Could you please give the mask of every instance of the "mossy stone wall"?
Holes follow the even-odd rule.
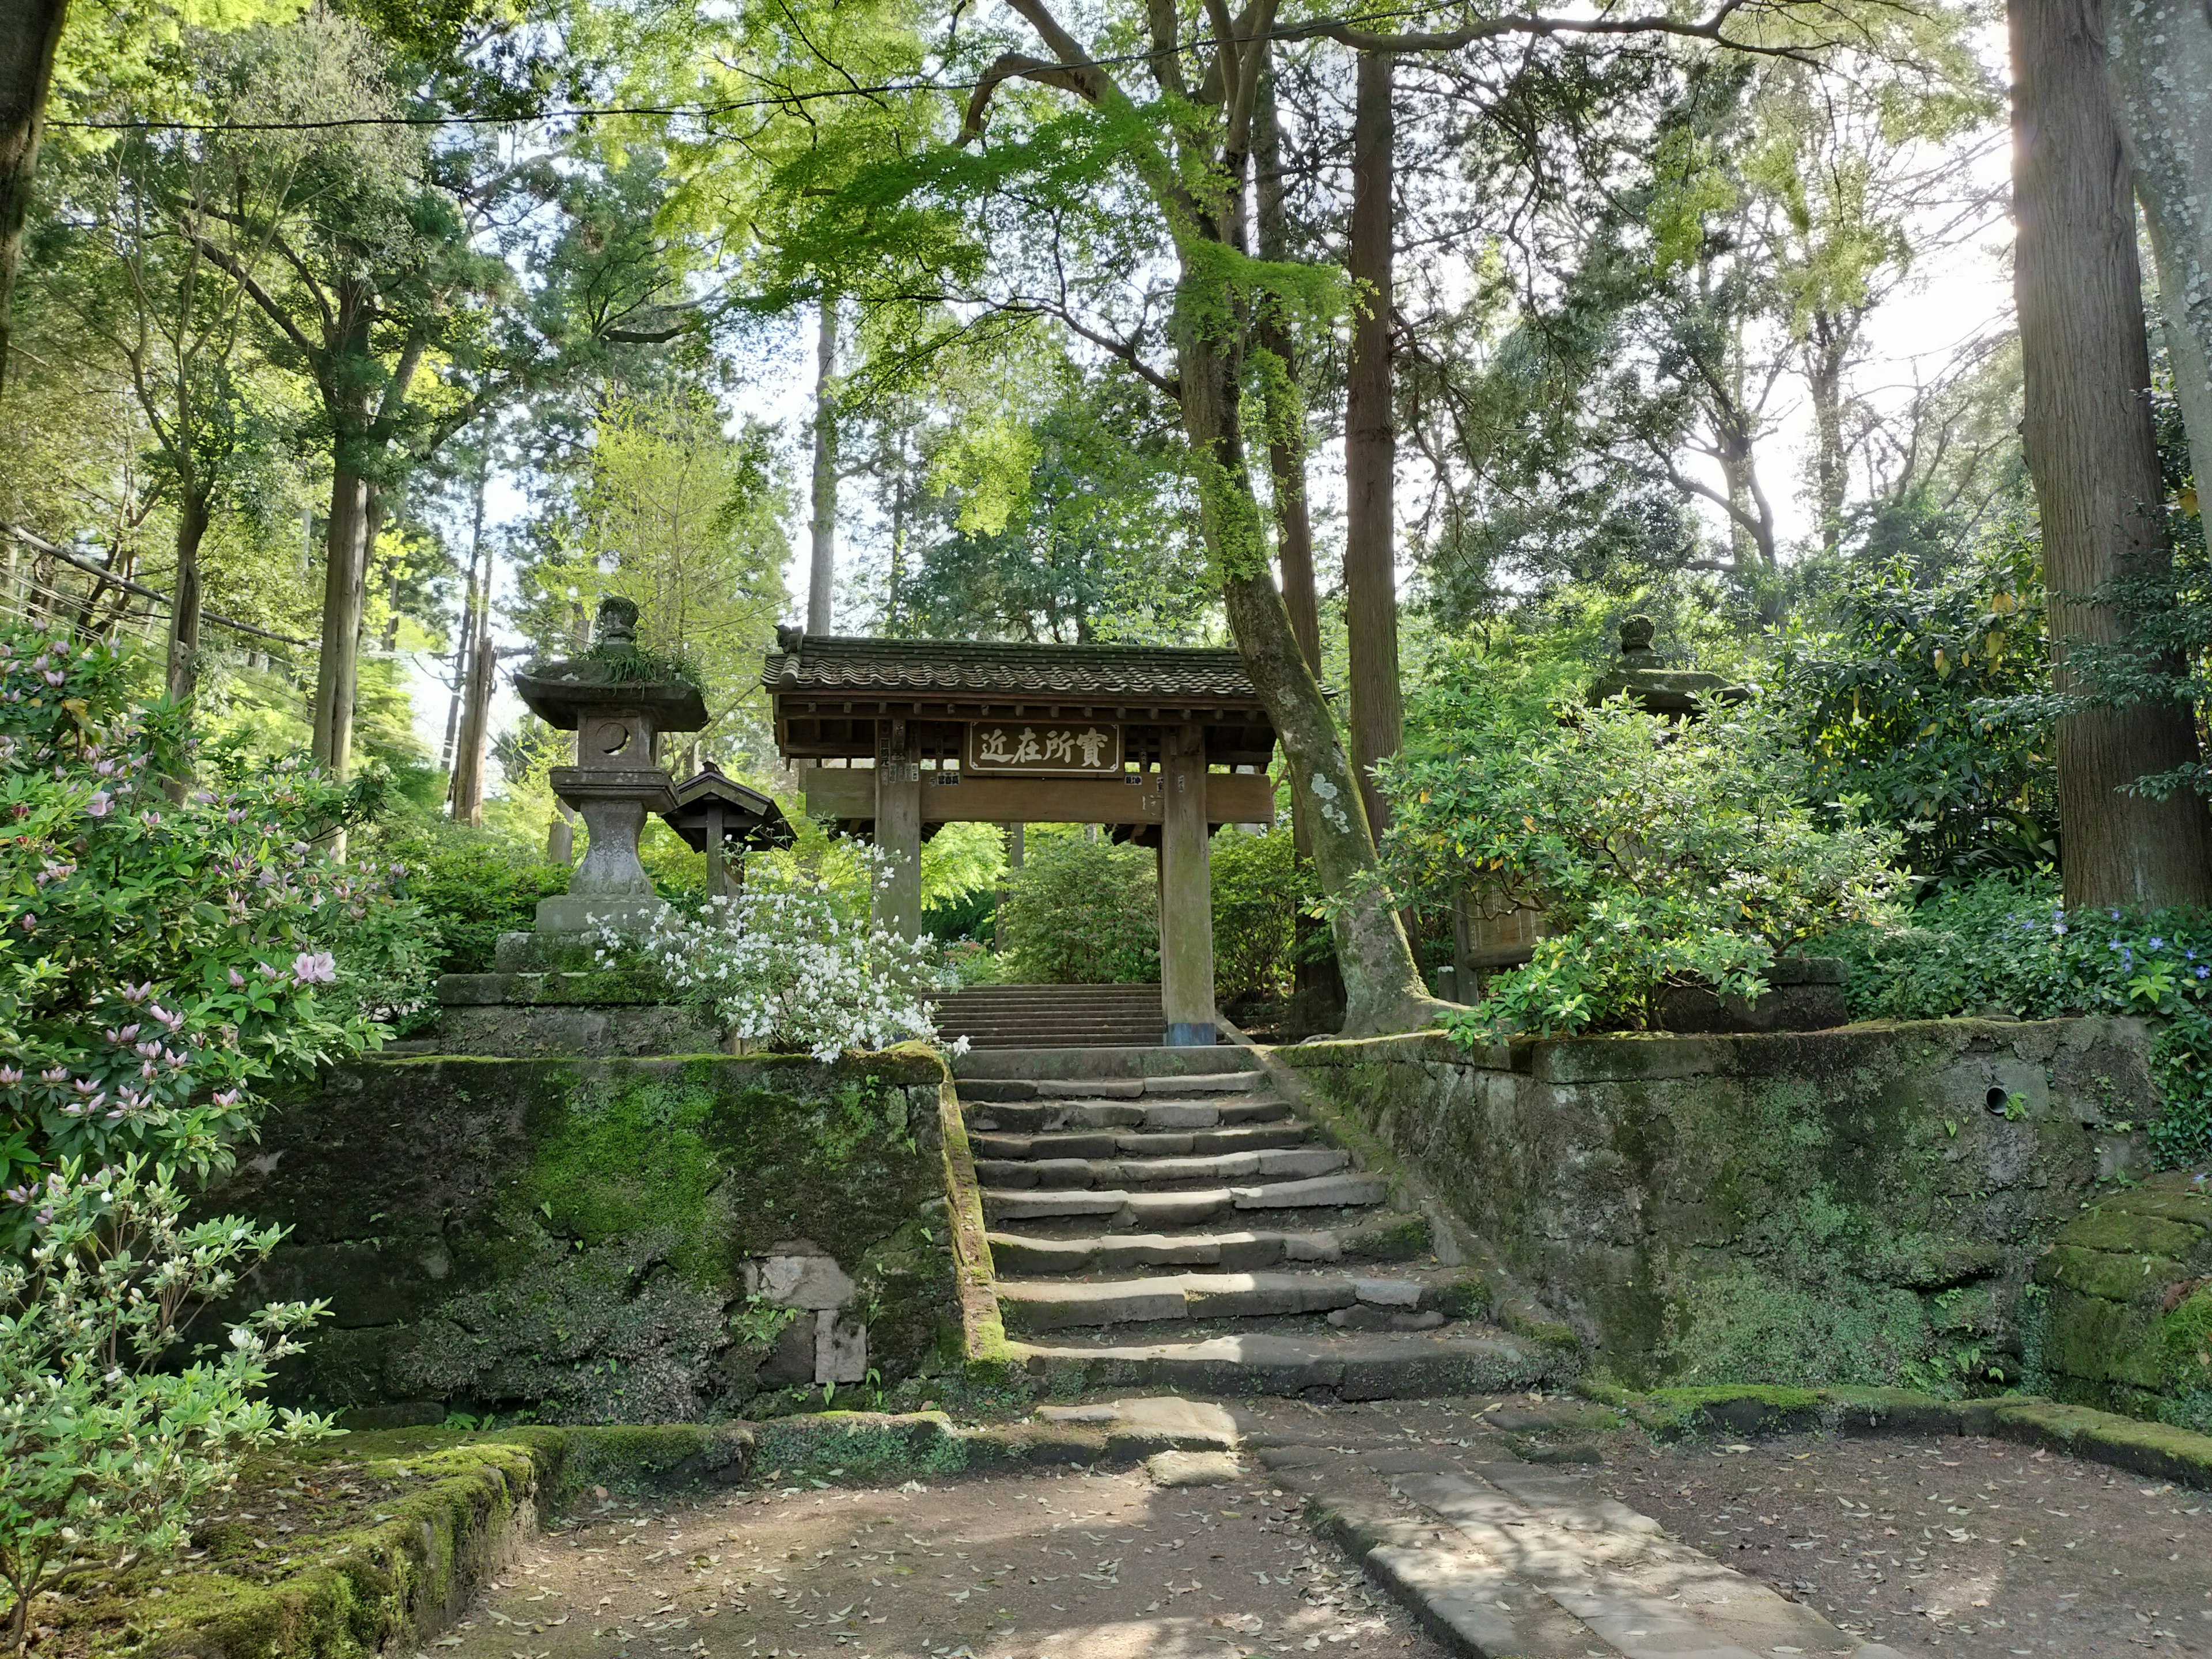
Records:
[[[2202,1171],[2167,1171],[2111,1192],[2062,1230],[2037,1265],[2033,1294],[2044,1298],[2039,1358],[2042,1389],[2059,1399],[2212,1432],[2212,1179]]]
[[[1571,1323],[1602,1370],[1626,1382],[1899,1384],[1948,1391],[2015,1382],[2036,1356],[2036,1308],[2021,1299],[2041,1252],[2087,1200],[2142,1161],[2138,1126],[2155,1110],[2143,1027],[2130,1020],[2087,1018],[2034,1023],[1939,1021],[1740,1036],[1625,1036],[1461,1051],[1438,1035],[1301,1046],[1277,1052],[1329,1100],[1356,1116],[1416,1167],[1531,1291]]]
[[[413,1417],[529,1410],[548,1422],[679,1422],[733,1414],[766,1394],[816,1381],[817,1322],[836,1326],[842,1354],[858,1352],[885,1384],[957,1357],[960,1323],[947,1236],[939,1101],[943,1060],[919,1046],[822,1064],[802,1058],[560,1059],[406,1058],[368,1060],[330,1074],[275,1109],[231,1179],[206,1195],[205,1208],[283,1224],[290,1233],[248,1295],[329,1298],[332,1315],[286,1382],[294,1398],[327,1407],[407,1407]],[[786,1297],[793,1262],[810,1265],[808,1293]]]

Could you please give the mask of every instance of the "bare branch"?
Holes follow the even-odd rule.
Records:
[[[1510,35],[1548,36],[1564,34],[1603,35],[1659,34],[1708,40],[1739,52],[1808,63],[1814,61],[1813,49],[1796,46],[1767,46],[1727,37],[1725,26],[1748,0],[1725,0],[1713,13],[1700,20],[1686,21],[1658,14],[1624,18],[1571,18],[1534,14],[1510,14],[1449,31],[1384,33],[1328,20],[1285,26],[1273,32],[1275,39],[1286,40],[1322,36],[1360,51],[1401,52],[1449,52],[1480,40]]]

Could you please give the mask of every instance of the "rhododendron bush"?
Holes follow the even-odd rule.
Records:
[[[28,1182],[66,1158],[97,1170],[134,1152],[198,1175],[224,1166],[234,1142],[251,1129],[258,1087],[376,1041],[379,1020],[422,998],[429,974],[394,870],[334,862],[318,843],[373,804],[373,787],[337,787],[301,762],[228,765],[211,756],[198,784],[175,800],[162,787],[192,760],[176,709],[132,702],[125,660],[106,648],[0,629],[0,1176],[18,1202],[0,1207],[0,1249],[21,1247]]]

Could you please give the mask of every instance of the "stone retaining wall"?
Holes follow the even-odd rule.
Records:
[[[678,1422],[732,1414],[774,1390],[898,1379],[960,1357],[960,1315],[947,1237],[939,1097],[946,1073],[934,1051],[915,1046],[823,1065],[802,1059],[383,1059],[338,1071],[274,1110],[232,1177],[205,1196],[204,1209],[285,1224],[291,1233],[245,1298],[328,1297],[333,1314],[284,1385],[294,1400],[352,1410],[355,1423],[441,1421],[448,1412],[532,1411],[545,1422]]]
[[[2085,1018],[2039,1023],[1940,1021],[1741,1036],[1624,1036],[1460,1050],[1439,1035],[1305,1045],[1274,1051],[1312,1086],[1405,1158],[1522,1281],[1583,1338],[1597,1366],[1620,1379],[1961,1386],[2015,1382],[2038,1354],[2038,1310],[2019,1294],[2054,1236],[2098,1190],[2142,1163],[2137,1126],[2156,1109],[2139,1022]]]

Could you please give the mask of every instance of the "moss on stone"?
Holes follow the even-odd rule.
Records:
[[[265,1127],[261,1151],[208,1204],[293,1228],[270,1267],[268,1292],[330,1297],[336,1322],[286,1377],[289,1397],[339,1407],[426,1401],[474,1412],[531,1409],[548,1421],[682,1421],[733,1414],[758,1393],[765,1350],[744,1320],[746,1262],[802,1240],[835,1258],[856,1285],[852,1313],[869,1322],[869,1364],[885,1382],[959,1361],[960,1339],[934,1105],[946,1073],[934,1051],[915,1046],[822,1064],[804,1057],[376,1061],[343,1070],[280,1109]]]
[[[1820,1427],[1823,1399],[1819,1392],[1808,1389],[1775,1386],[1717,1385],[1714,1386],[1662,1389],[1637,1397],[1626,1407],[1632,1416],[1657,1439],[1674,1439],[1714,1431],[1745,1436],[1805,1432]]]

